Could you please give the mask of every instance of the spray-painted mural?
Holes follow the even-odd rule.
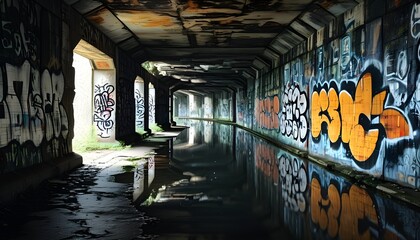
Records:
[[[259,100],[256,100],[255,106],[255,110],[256,122],[257,126],[263,129],[267,130],[271,130],[280,131],[280,122],[279,118],[280,108],[280,102],[279,98],[276,94],[275,96]]]
[[[243,98],[237,97],[238,123],[269,136],[281,142],[340,165],[345,165],[362,172],[416,188],[420,187],[420,69],[420,4],[409,4],[365,24],[365,5],[363,3],[342,15],[338,23],[342,23],[340,36],[329,35],[330,39],[324,39],[323,29],[318,30],[317,47],[285,63],[279,68],[274,69],[260,77],[253,82],[249,82],[247,94],[255,97],[253,102],[254,108],[248,109]],[[276,80],[267,78],[278,76],[280,71],[279,87],[273,90]],[[251,112],[253,117],[249,125],[245,121]]]
[[[271,70],[263,69],[257,73],[258,79],[248,82],[247,89],[239,90],[236,104],[238,123],[270,137],[282,143],[292,146],[313,156],[378,177],[412,187],[419,188],[420,184],[420,22],[420,3],[406,3],[389,12],[384,8],[384,15],[380,16],[372,11],[365,1],[337,18],[333,25],[337,25],[337,33],[326,27],[316,32],[316,41],[311,37],[307,40],[308,52],[294,49],[283,57],[282,66]],[[223,101],[215,100],[214,105],[215,118],[219,118],[223,114]],[[370,19],[367,24],[364,19]]]
[[[411,207],[384,195],[378,194],[368,188],[353,183],[343,177],[339,176],[316,164],[284,151],[241,129],[237,129],[236,147],[237,161],[246,160],[247,175],[249,187],[255,189],[259,202],[259,206],[266,206],[270,214],[270,219],[275,219],[279,216],[280,224],[286,226],[294,239],[418,239],[420,235],[420,218],[415,207]],[[274,167],[278,167],[277,173],[272,172]]]
[[[107,83],[99,84],[95,85],[94,94],[94,115],[93,120],[96,124],[97,128],[97,135],[101,138],[110,138],[113,132],[115,115],[114,109],[115,105],[115,102],[113,94],[114,90],[114,86]]]
[[[0,172],[6,172],[40,163],[46,158],[61,156],[69,151],[66,143],[69,129],[67,114],[62,102],[65,82],[59,64],[49,64],[55,56],[60,56],[61,48],[50,49],[51,59],[40,60],[40,47],[41,29],[40,21],[41,9],[32,1],[0,1],[0,19],[1,23],[0,36],[1,45],[0,60]],[[42,28],[47,32],[56,27],[52,20]],[[54,45],[62,43],[60,39],[50,39]],[[40,66],[41,62],[45,62],[44,67],[52,68],[41,70]],[[45,146],[47,156],[42,153]]]

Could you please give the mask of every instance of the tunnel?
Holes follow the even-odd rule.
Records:
[[[0,0],[0,239],[11,239],[296,239],[420,239],[420,27],[420,3],[415,0],[153,0]]]

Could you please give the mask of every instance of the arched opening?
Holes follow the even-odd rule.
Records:
[[[114,64],[112,59],[108,56],[82,39],[75,48],[73,52],[73,66],[75,70],[75,97],[73,102],[74,114],[74,131],[73,146],[75,151],[82,151],[88,148],[94,148],[103,143],[114,144],[119,144],[115,139],[115,112],[116,96],[115,85],[116,81]]]

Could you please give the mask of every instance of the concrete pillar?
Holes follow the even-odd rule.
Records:
[[[146,79],[144,79],[144,112],[144,131],[148,133],[150,136],[151,132],[149,124],[149,90],[148,86],[150,81]]]

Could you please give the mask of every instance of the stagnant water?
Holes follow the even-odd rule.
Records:
[[[190,126],[179,135],[174,142],[171,163],[172,170],[177,170],[182,177],[157,184],[148,200],[139,208],[147,214],[156,218],[155,222],[143,227],[148,234],[159,236],[163,239],[420,239],[420,218],[419,209],[379,193],[363,185],[354,184],[342,176],[338,176],[316,164],[280,149],[265,141],[243,130],[229,126],[206,121],[188,121],[184,124]],[[160,179],[160,172],[168,171],[156,169],[154,180]]]
[[[3,205],[0,200],[0,239],[204,239],[256,239],[260,240],[273,239],[420,239],[420,216],[418,208],[387,196],[365,186],[353,182],[314,163],[283,150],[243,130],[231,126],[205,121],[188,121],[182,124],[189,126],[175,138],[154,136],[143,142],[141,147],[120,151],[100,152],[96,160],[63,177],[47,181],[34,191],[25,193],[11,205]],[[143,157],[148,148],[155,149]]]

